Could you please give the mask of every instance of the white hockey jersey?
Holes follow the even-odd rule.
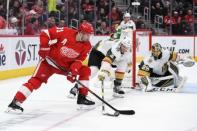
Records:
[[[119,27],[123,30],[129,29],[134,30],[136,30],[136,26],[134,22],[135,21],[130,20],[129,21],[125,23],[125,21],[122,21],[119,26],[121,26]]]
[[[132,60],[131,53],[130,51],[126,52],[123,54],[121,54],[120,49],[120,42],[116,42],[118,43],[115,43],[112,47],[107,53],[106,58],[109,58],[112,63],[108,62],[106,62],[105,57],[101,68],[106,70],[110,70],[111,66],[111,64],[114,65],[118,66],[117,67],[116,71],[121,72],[125,72],[127,69],[129,63],[131,63],[131,58]]]
[[[125,21],[122,21],[119,26],[118,26],[116,30],[115,37],[118,39],[123,39],[125,37],[129,37],[131,40],[133,36],[132,37],[133,30],[136,30],[136,26],[134,22],[135,21],[130,20],[129,21],[125,23]]]
[[[97,50],[101,52],[102,53],[104,54],[102,55],[106,55],[108,50],[117,42],[117,40],[113,40],[105,39],[107,40],[103,40],[98,43],[99,44],[95,46],[97,46],[96,49]]]
[[[160,59],[156,59],[156,61],[152,55],[151,55],[143,60],[139,66],[139,70],[138,75],[146,75],[144,76],[148,75],[145,73],[149,73],[149,75],[154,74],[161,75],[161,76],[165,74],[168,70],[168,66],[167,64],[171,58],[172,57],[172,53],[168,50],[163,50],[162,48],[162,54]],[[146,74],[143,74],[144,73]]]

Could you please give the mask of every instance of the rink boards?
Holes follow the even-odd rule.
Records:
[[[34,36],[12,37],[8,36],[10,37],[0,37],[0,80],[3,79],[11,78],[15,77],[28,75],[32,74],[39,60],[38,52],[39,48],[39,37]],[[163,47],[180,53],[181,55],[188,56],[188,55],[196,58],[196,54],[197,50],[196,48],[197,42],[196,37],[192,36],[152,36],[152,41],[153,43],[157,42],[161,44]],[[147,37],[143,36],[139,38],[140,45],[137,50],[137,61],[139,62],[143,57],[148,55],[148,48]],[[108,36],[93,36],[91,40],[92,45],[95,45],[98,41],[109,38],[108,37]],[[87,60],[85,60],[83,64],[87,64]]]

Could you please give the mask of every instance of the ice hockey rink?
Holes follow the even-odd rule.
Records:
[[[189,68],[187,67],[180,66],[180,75],[188,77],[186,84],[182,89],[180,93],[148,92],[143,92],[135,90],[125,89],[127,92],[124,98],[118,98],[114,99],[112,96],[112,88],[106,87],[105,91],[105,99],[113,106],[118,109],[133,109],[137,113],[134,115],[119,115],[118,117],[114,117],[102,115],[101,108],[101,103],[98,99],[91,95],[89,96],[96,101],[96,107],[90,110],[77,110],[76,99],[71,99],[67,98],[68,92],[73,85],[68,82],[64,76],[55,75],[50,78],[47,85],[43,84],[41,88],[33,93],[23,104],[24,113],[19,115],[13,114],[8,114],[4,112],[21,84],[27,81],[30,76],[0,81],[0,131],[105,131],[109,130],[114,131],[197,131],[197,83],[196,79],[197,69],[197,65]],[[101,89],[92,86],[91,89],[100,95]],[[111,113],[114,112],[106,106],[106,111]]]

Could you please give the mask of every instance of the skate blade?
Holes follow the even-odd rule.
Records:
[[[72,94],[69,94],[67,97],[71,99],[76,99],[76,96]]]
[[[7,108],[9,109],[5,110],[5,113],[12,114],[20,114],[24,113],[20,110],[18,109],[14,109],[9,107]]]
[[[95,105],[80,105],[82,104],[78,105],[77,110],[90,110],[95,108]]]
[[[118,98],[124,98],[124,95],[123,94],[113,93],[113,97]]]

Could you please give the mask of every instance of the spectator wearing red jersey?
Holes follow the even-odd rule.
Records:
[[[40,32],[40,30],[38,26],[39,25],[38,21],[39,20],[35,18],[31,18],[30,23],[27,24],[25,30],[25,35],[38,35]]]
[[[120,22],[121,20],[121,13],[117,7],[113,7],[111,12],[108,14],[108,18],[112,20],[112,22]]]

